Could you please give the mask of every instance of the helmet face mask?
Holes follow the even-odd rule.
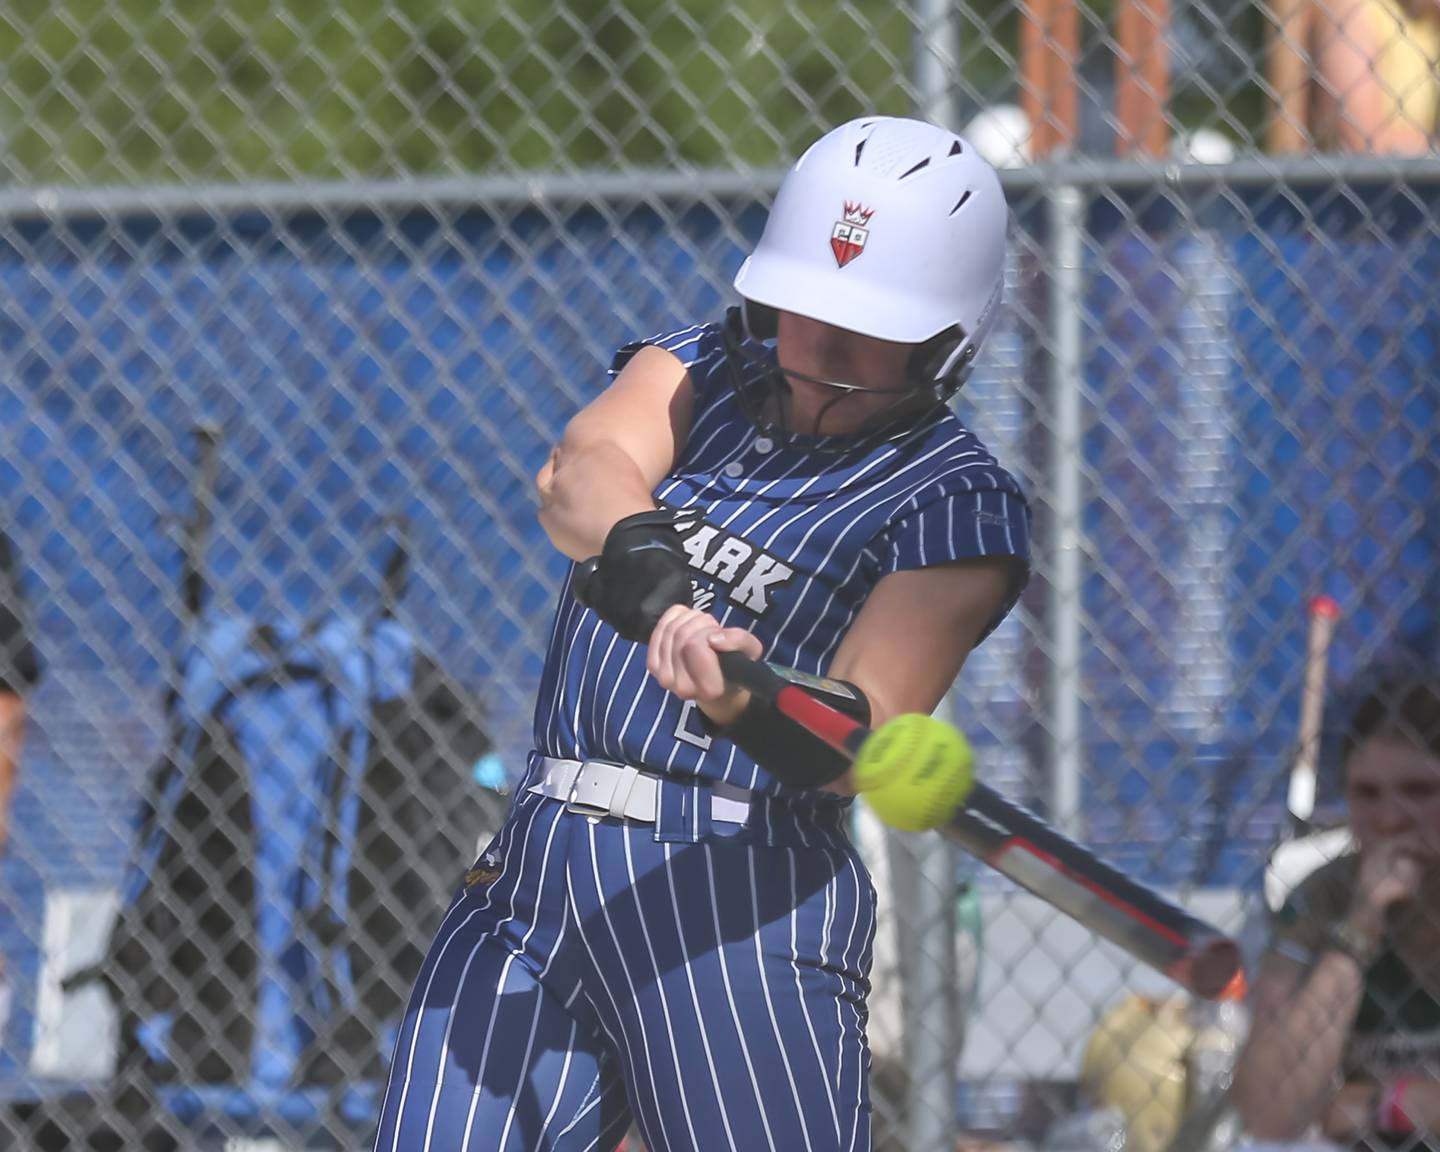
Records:
[[[825,416],[840,402],[856,394],[891,396],[891,401],[870,414],[861,432],[888,423],[903,410],[914,409],[921,417],[943,402],[950,393],[936,393],[933,382],[916,383],[908,369],[897,387],[879,387],[826,379],[779,365],[776,347],[778,319],[774,311],[756,310],[760,325],[757,333],[741,306],[729,308],[722,329],[722,339],[731,389],[745,417],[765,436],[788,438],[799,435],[819,440]],[[787,402],[792,394],[791,378],[832,389],[834,394],[820,409],[809,431],[790,426]],[[913,350],[909,358],[912,363],[924,349],[922,345]],[[928,399],[929,403],[916,404],[920,398]],[[834,449],[844,449],[844,444],[834,444]]]
[[[939,403],[961,388],[997,313],[1003,284],[1008,208],[995,172],[960,136],[916,120],[873,117],[847,123],[820,138],[795,164],[780,187],[760,241],[735,278],[746,334],[758,340],[774,340],[777,311],[788,311],[872,337],[915,346],[904,375],[912,389],[933,391]]]

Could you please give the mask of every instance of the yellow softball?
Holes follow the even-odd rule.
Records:
[[[903,714],[884,723],[862,744],[852,766],[852,782],[884,823],[905,831],[925,831],[946,823],[964,800],[973,786],[973,752],[964,735],[951,725],[925,714]]]

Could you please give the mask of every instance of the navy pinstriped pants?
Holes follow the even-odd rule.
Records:
[[[699,787],[665,782],[657,824],[595,819],[569,811],[562,802],[519,791],[505,826],[448,912],[418,976],[397,1044],[377,1137],[378,1152],[611,1152],[635,1117],[651,1152],[752,1152],[759,1149],[862,1152],[871,1146],[864,1007],[874,923],[874,890],[844,830],[845,810],[828,798],[800,806],[760,800],[745,827],[708,824],[708,797]]]

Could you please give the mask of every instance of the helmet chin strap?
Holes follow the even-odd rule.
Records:
[[[822,436],[820,429],[826,416],[835,405],[855,393],[895,396],[892,402],[865,423],[872,427],[903,407],[908,399],[925,395],[929,390],[912,382],[889,388],[878,388],[836,381],[781,367],[776,362],[764,368],[759,384],[768,379],[768,394],[757,399],[745,380],[745,364],[759,365],[760,361],[744,347],[746,332],[739,307],[731,307],[727,311],[722,330],[722,343],[733,390],[743,411],[752,424],[762,431],[772,430],[789,434],[788,418],[791,414],[785,411],[787,401],[793,402],[793,390],[790,385],[790,378],[832,389],[837,394],[824,403],[814,421],[809,435],[816,438]],[[936,404],[944,403],[944,397],[929,393]]]
[[[923,395],[923,390],[912,384],[889,388],[874,387],[830,380],[780,366],[776,370],[782,379],[796,379],[835,390],[838,394],[827,400],[816,415],[810,435],[817,438],[822,434],[820,430],[826,416],[835,406],[855,394],[882,395],[896,397],[893,401],[873,415],[865,424],[873,426],[903,408],[907,400]],[[793,406],[794,400],[793,389],[786,388],[785,393]]]
[[[845,393],[859,393],[884,395],[911,394],[918,391],[916,386],[907,384],[896,388],[883,388],[836,381],[812,375],[779,365],[779,370],[783,376],[839,390]]]

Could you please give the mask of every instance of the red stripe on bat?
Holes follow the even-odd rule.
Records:
[[[819,701],[799,687],[787,685],[776,692],[776,709],[830,746],[852,758],[869,731],[864,725]]]
[[[1069,868],[1059,859],[1040,849],[1031,842],[1022,838],[1012,836],[1006,840],[987,862],[998,868],[998,860],[1014,848],[1021,848],[1047,865],[1062,876],[1095,895],[1109,905],[1118,909],[1162,938],[1182,948],[1188,948],[1191,942],[1188,938],[1149,916],[1139,909],[1123,900]]]

